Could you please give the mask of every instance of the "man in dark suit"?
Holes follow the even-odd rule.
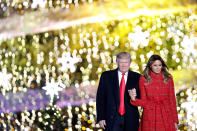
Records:
[[[99,123],[100,127],[104,129],[106,131],[138,131],[139,123],[139,114],[138,109],[137,107],[130,104],[130,97],[128,91],[129,90],[135,88],[136,90],[136,94],[132,94],[134,95],[138,98],[140,98],[139,89],[139,82],[140,74],[137,73],[129,70],[131,61],[131,57],[129,53],[127,52],[122,52],[117,55],[116,63],[117,61],[118,69],[103,72],[100,78],[100,80],[97,92],[96,100],[97,118],[97,122]]]

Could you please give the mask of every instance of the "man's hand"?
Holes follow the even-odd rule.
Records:
[[[105,120],[101,120],[100,122],[99,120],[99,124],[101,128],[105,129],[106,124]]]
[[[128,92],[132,100],[135,101],[136,95],[137,97],[136,90],[134,87],[132,90],[128,90]]]

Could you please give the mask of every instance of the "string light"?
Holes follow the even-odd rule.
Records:
[[[27,11],[32,10],[50,9],[61,8],[71,8],[76,7],[80,4],[85,3],[89,3],[89,4],[93,3],[93,0],[84,1],[80,2],[77,0],[67,0],[69,1],[61,0],[28,0],[17,0],[9,1],[11,0],[7,0],[5,1],[0,1],[0,7],[1,7],[3,12],[0,13],[0,18],[5,17],[7,17],[14,13],[23,14]],[[75,6],[72,6],[73,5]]]
[[[181,12],[183,13],[161,15],[150,17],[139,16],[138,18],[117,20],[91,24],[85,24],[66,29],[29,35],[0,41],[0,62],[2,71],[0,75],[1,79],[0,83],[6,83],[11,86],[0,85],[2,90],[9,87],[9,91],[5,89],[4,93],[13,93],[13,99],[7,99],[8,95],[0,96],[1,99],[5,98],[5,102],[0,105],[2,111],[1,116],[3,128],[7,129],[11,127],[15,129],[19,128],[25,130],[26,128],[33,127],[34,122],[44,123],[45,127],[49,125],[49,130],[58,127],[53,127],[51,123],[46,120],[55,120],[54,116],[58,118],[62,122],[61,126],[66,130],[78,129],[79,130],[90,130],[99,129],[99,125],[96,122],[96,105],[95,100],[96,88],[98,83],[98,79],[102,72],[106,70],[117,68],[115,55],[120,51],[126,51],[131,52],[132,61],[131,65],[131,69],[135,71],[141,72],[145,66],[148,58],[155,53],[160,54],[166,61],[171,70],[192,68],[197,69],[195,65],[197,56],[196,51],[196,40],[195,31],[193,25],[196,18],[195,12]],[[195,121],[190,121],[196,119],[196,113],[194,110],[196,97],[195,88],[190,89],[185,89],[180,91],[181,94],[177,93],[179,106],[179,119],[184,129],[196,130]],[[70,1],[67,3],[60,1],[56,1],[56,5],[52,0],[48,1],[42,0],[41,3],[35,0],[31,5],[29,1],[21,4],[14,1],[8,5],[14,7],[17,5],[17,10],[30,7],[39,10],[38,6],[41,8],[58,8],[56,7],[70,8],[73,3],[77,6],[81,1]],[[12,101],[15,97],[24,108],[20,109],[21,120],[13,114],[5,110],[6,99],[11,101],[14,105],[12,112],[17,111],[16,102]],[[38,100],[33,98],[34,95],[29,95],[31,90],[37,89],[44,89],[51,98],[51,103],[55,101],[57,106],[50,105],[49,107],[46,106],[45,95],[37,93]],[[20,98],[17,94],[21,90],[21,96],[26,95],[28,102]],[[53,116],[47,115],[47,111],[53,111]],[[35,108],[36,106],[41,107],[45,109]],[[14,120],[17,124],[11,124]],[[127,30],[123,31],[125,25]],[[58,99],[53,99],[56,95]],[[190,108],[192,112],[187,112]],[[38,101],[44,101],[39,104]],[[63,112],[60,116],[60,111]],[[89,3],[93,2],[90,0]]]

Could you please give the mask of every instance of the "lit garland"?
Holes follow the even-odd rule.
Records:
[[[0,6],[3,13],[1,15],[0,13],[0,18],[2,17],[6,17],[12,14],[13,13],[23,14],[27,11],[32,10],[47,9],[64,8],[72,8],[78,6],[80,4],[87,3],[91,3],[94,1],[92,0],[59,0],[11,0],[13,1],[7,0],[0,0]]]

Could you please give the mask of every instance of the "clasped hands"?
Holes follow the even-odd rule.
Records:
[[[136,95],[137,97],[136,89],[134,88],[129,90],[128,91],[129,95],[132,101],[135,101]]]

